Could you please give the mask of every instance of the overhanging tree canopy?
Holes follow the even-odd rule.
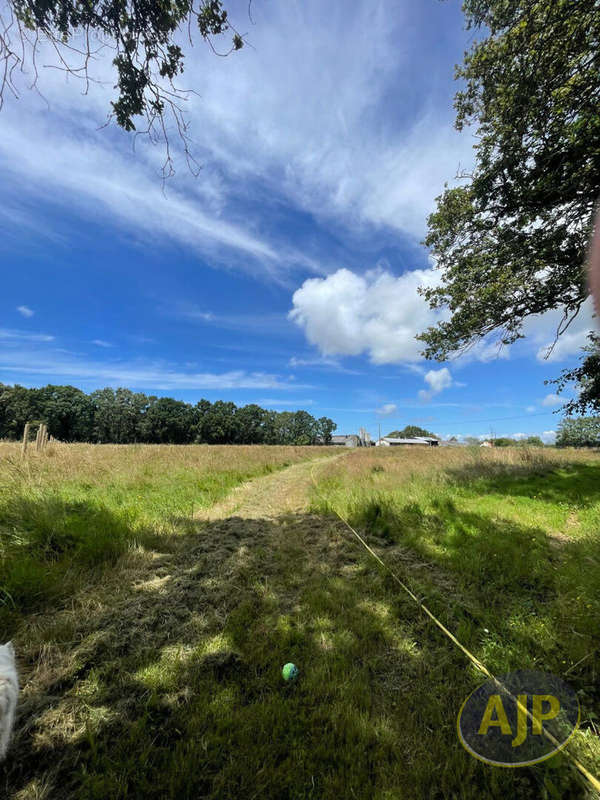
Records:
[[[471,346],[488,334],[497,333],[499,344],[510,344],[522,337],[525,318],[557,308],[564,312],[557,334],[564,332],[589,294],[583,267],[593,211],[600,194],[600,0],[465,0],[463,7],[468,27],[488,34],[467,53],[455,76],[465,84],[455,97],[458,130],[471,127],[476,136],[474,169],[457,188],[445,188],[430,219],[426,241],[441,271],[441,285],[421,290],[433,308],[449,308],[452,317],[420,334],[426,356],[442,360]]]
[[[576,383],[578,387],[578,393],[564,405],[564,411],[568,414],[583,414],[588,410],[600,412],[600,337],[596,334],[590,334],[589,343],[583,350],[584,356],[580,365],[572,369],[564,370],[558,378],[548,382],[556,384],[559,394],[569,383]]]
[[[117,97],[111,104],[110,116],[127,131],[137,130],[136,118],[145,119],[149,135],[163,137],[167,144],[167,166],[171,167],[165,121],[166,112],[172,114],[188,155],[185,119],[181,104],[187,95],[174,82],[184,69],[184,54],[180,45],[183,33],[191,45],[194,29],[214,49],[213,36],[231,35],[229,50],[224,55],[243,47],[243,37],[232,25],[221,0],[174,0],[167,2],[158,0],[7,0],[5,12],[0,10],[0,108],[7,91],[17,92],[14,82],[15,70],[29,67],[36,84],[38,76],[36,56],[41,42],[48,42],[56,54],[52,65],[89,84],[93,79],[88,67],[95,56],[107,49],[114,51]]]

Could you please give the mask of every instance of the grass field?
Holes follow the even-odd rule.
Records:
[[[78,798],[471,798],[580,798],[591,796],[563,753],[530,768],[505,769],[480,763],[465,752],[456,737],[456,715],[464,699],[483,680],[458,649],[441,634],[358,543],[332,511],[339,511],[477,657],[495,673],[532,668],[564,676],[578,693],[582,709],[581,726],[568,748],[595,774],[600,773],[598,654],[600,631],[600,456],[594,453],[550,450],[334,450],[329,448],[56,446],[21,463],[16,445],[0,444],[0,639],[14,638],[24,685],[14,745],[0,771],[0,795],[18,800]],[[289,660],[302,670],[297,683],[284,684],[279,670]]]
[[[101,446],[51,444],[43,454],[35,454],[22,461],[18,444],[0,443],[0,624],[11,635],[11,625],[21,617],[10,613],[47,609],[50,602],[65,599],[88,581],[100,579],[103,566],[112,569],[119,557],[137,547],[145,551],[168,543],[170,536],[189,529],[195,512],[211,506],[241,482],[316,456],[327,454],[327,449],[292,447],[262,447]]]

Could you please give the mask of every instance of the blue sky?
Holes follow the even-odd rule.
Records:
[[[335,419],[340,432],[388,430],[414,422],[443,435],[542,434],[551,442],[560,403],[543,381],[574,362],[592,323],[589,307],[578,317],[547,360],[543,358],[558,325],[560,311],[528,321],[525,340],[499,354],[492,340],[443,365],[422,360],[414,336],[438,319],[415,291],[440,279],[420,242],[435,198],[461,167],[472,164],[472,138],[453,130],[453,68],[474,36],[465,30],[458,0],[352,3],[309,0],[279,4],[254,0],[249,22],[246,2],[228,4],[233,18],[251,46],[226,59],[217,59],[201,41],[189,50],[181,86],[197,90],[186,105],[194,151],[203,168],[196,178],[186,169],[174,131],[170,132],[178,173],[163,186],[159,173],[165,149],[139,138],[133,151],[131,136],[112,126],[103,128],[113,83],[109,54],[96,60],[91,71],[99,81],[88,88],[55,70],[41,69],[38,93],[27,90],[31,75],[17,76],[19,100],[7,95],[0,117],[0,257],[3,269],[0,333],[0,381],[31,386],[66,382],[88,391],[111,384],[195,402],[202,397],[256,403],[279,410],[300,408]],[[37,63],[49,63],[43,48]]]

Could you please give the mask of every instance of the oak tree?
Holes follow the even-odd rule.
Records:
[[[584,265],[594,206],[600,195],[600,0],[464,0],[463,7],[468,27],[479,37],[455,72],[462,85],[455,98],[456,128],[475,134],[475,163],[471,172],[460,175],[459,186],[447,187],[437,200],[437,209],[429,216],[426,243],[442,275],[438,286],[420,290],[434,309],[448,308],[451,317],[421,333],[425,356],[441,360],[464,351],[485,337],[495,338],[499,348],[521,339],[526,318],[558,308],[563,313],[555,337],[566,331],[588,296]],[[597,360],[587,365],[597,369]]]

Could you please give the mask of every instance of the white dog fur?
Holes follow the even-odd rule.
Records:
[[[9,746],[13,728],[19,690],[18,678],[14,648],[11,641],[4,645],[0,645],[0,761],[4,760]]]

